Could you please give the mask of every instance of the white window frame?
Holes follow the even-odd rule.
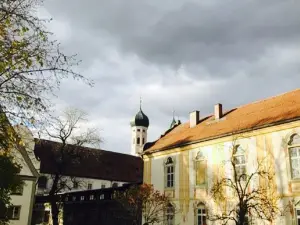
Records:
[[[195,215],[196,213],[196,225],[206,225],[207,223],[207,210],[204,204],[203,203],[199,203],[196,208]],[[200,222],[199,220],[200,217]]]
[[[236,145],[234,148],[233,158],[235,167],[235,170],[237,174],[237,178],[238,180],[241,179],[241,181],[245,181],[246,180],[246,176],[240,177],[242,174],[247,174],[247,163],[246,154],[244,150],[239,146],[241,145]],[[236,159],[239,159],[240,162],[238,163],[237,164]],[[241,159],[243,160],[240,160]]]
[[[87,188],[88,190],[92,190],[92,185],[93,187],[92,183],[88,183],[88,187]]]
[[[174,159],[172,157],[168,157],[166,162],[165,163],[165,188],[168,188],[173,189],[175,186],[175,166]]]

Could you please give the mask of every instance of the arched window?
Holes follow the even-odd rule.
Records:
[[[199,151],[196,157],[195,162],[195,180],[196,186],[200,186],[206,184],[207,165],[207,162],[202,151]]]
[[[138,137],[137,139],[137,143],[139,146],[140,142],[140,137]]]
[[[170,157],[169,156],[165,164],[165,187],[168,188],[173,188],[174,186],[174,180],[175,176],[174,171],[174,162],[172,158]]]
[[[46,176],[40,176],[38,179],[38,188],[46,189],[47,187],[47,180],[48,180]]]
[[[293,134],[290,138],[289,143],[288,141],[289,147],[289,157],[290,161],[291,173],[292,179],[299,179],[300,177],[300,136],[297,134]]]
[[[205,206],[203,203],[199,203],[197,206],[195,213],[196,211],[196,224],[199,225],[204,225],[208,224],[206,222],[207,214]]]
[[[168,204],[167,209],[166,207],[165,218],[166,225],[174,225],[175,223],[175,210],[173,205],[172,204]]]
[[[238,145],[234,147],[233,158],[234,168],[236,172],[236,176],[237,180],[242,180],[240,181],[246,180],[246,175],[247,177],[246,170],[246,162],[245,151],[239,146],[241,145]]]

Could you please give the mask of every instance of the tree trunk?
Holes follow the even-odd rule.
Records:
[[[59,217],[59,211],[55,198],[51,200],[50,199],[51,209],[52,221],[52,225],[59,225],[59,220],[58,215]]]
[[[52,225],[59,225],[59,217],[58,219],[59,213],[59,209],[57,204],[57,200],[56,196],[58,196],[55,194],[58,186],[59,176],[57,173],[54,178],[52,186],[50,191],[49,194],[51,209],[52,221]]]

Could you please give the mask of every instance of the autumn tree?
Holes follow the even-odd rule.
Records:
[[[213,184],[211,191],[211,195],[216,206],[220,206],[211,210],[209,219],[213,221],[218,221],[223,224],[233,223],[237,225],[242,225],[251,224],[251,221],[255,219],[272,222],[280,214],[280,210],[278,206],[279,197],[277,193],[275,182],[275,175],[271,165],[269,164],[267,156],[259,160],[251,166],[251,171],[248,170],[246,152],[235,140],[232,145],[230,152],[231,155],[229,160],[224,162],[224,167],[226,167],[230,173],[218,179]]]
[[[127,190],[123,191],[117,191],[115,194],[115,198],[123,206],[134,219],[134,225],[140,225],[143,221],[143,225],[151,225],[160,223],[164,221],[164,213],[168,208],[170,201],[168,197],[153,188],[153,185],[145,184],[140,185],[134,185],[130,186]]]
[[[69,56],[63,53],[58,42],[53,38],[52,34],[47,30],[46,24],[52,20],[40,19],[37,15],[37,11],[43,1],[39,0],[1,0],[0,3],[0,107],[9,119],[11,121],[23,122],[25,124],[31,124],[42,117],[46,113],[48,112],[52,102],[49,99],[59,87],[62,79],[70,77],[92,84],[73,69],[79,63],[74,55]]]
[[[42,130],[42,135],[47,137],[56,142],[51,142],[52,153],[49,157],[55,168],[53,172],[50,176],[50,180],[51,186],[49,190],[49,199],[51,207],[52,221],[53,225],[59,225],[59,215],[61,203],[58,194],[63,191],[67,191],[72,189],[75,182],[79,187],[85,184],[78,178],[67,175],[68,167],[72,167],[73,168],[80,165],[81,161],[81,156],[80,151],[82,151],[82,147],[87,146],[91,147],[94,146],[99,147],[100,142],[100,138],[96,129],[84,129],[84,125],[87,121],[86,114],[81,111],[73,109],[69,109],[64,112],[63,116],[57,118],[53,118],[52,123]],[[41,145],[43,145],[43,140],[41,140]]]
[[[11,193],[12,193],[22,186],[22,181],[18,175],[21,170],[20,166],[12,155],[11,153],[12,149],[16,149],[19,147],[15,145],[19,142],[14,138],[18,138],[13,128],[3,113],[0,113],[0,225],[6,224],[8,223],[9,209],[11,197]]]

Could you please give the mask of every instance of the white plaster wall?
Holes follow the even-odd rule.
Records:
[[[32,188],[33,188],[34,181],[26,180],[24,184],[23,193],[22,195],[12,195],[11,198],[11,204],[17,206],[21,206],[20,217],[20,219],[18,220],[11,220],[9,224],[14,225],[27,225],[28,223],[28,219],[30,214],[30,210],[31,198],[33,192]]]
[[[147,142],[147,129],[149,128],[140,126],[136,126],[131,128],[132,137],[131,142],[131,155],[138,155],[142,152],[144,144]],[[139,137],[140,139],[140,143],[138,146],[137,142],[137,138]],[[143,145],[142,141],[144,137],[144,143]],[[139,129],[140,131],[137,130]]]

